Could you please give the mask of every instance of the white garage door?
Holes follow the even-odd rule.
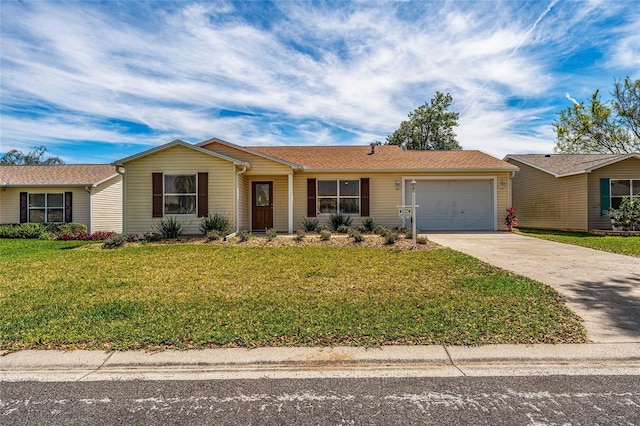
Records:
[[[417,228],[424,231],[433,230],[495,230],[494,215],[493,180],[484,180],[418,180],[416,186],[417,221]],[[405,187],[405,204],[411,204],[411,186],[407,180]]]

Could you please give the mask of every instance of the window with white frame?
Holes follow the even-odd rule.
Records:
[[[640,198],[640,180],[626,179],[611,179],[610,181],[611,189],[610,193],[611,201],[611,208],[615,209],[619,208],[622,201],[625,197],[636,197]]]
[[[64,193],[28,193],[28,222],[51,223],[60,223],[64,222]]]
[[[183,215],[195,216],[197,211],[197,183],[196,174],[174,175],[164,174],[164,215],[170,216]]]
[[[317,193],[318,213],[325,214],[341,213],[346,214],[359,215],[360,211],[360,180],[318,180]]]

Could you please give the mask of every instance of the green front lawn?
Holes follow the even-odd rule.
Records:
[[[614,253],[640,257],[640,236],[602,236],[581,232],[553,231],[549,230],[521,229],[518,231],[525,235],[558,242],[586,247]]]
[[[202,244],[144,245],[103,251],[96,243],[0,239],[0,349],[57,348],[124,349],[334,345],[542,343],[585,342],[585,331],[577,318],[561,302],[556,292],[549,287],[498,269],[463,254],[445,248],[419,251],[342,247],[246,247],[241,244],[213,245]]]

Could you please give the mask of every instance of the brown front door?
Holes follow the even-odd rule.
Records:
[[[252,182],[252,230],[263,230],[273,228],[273,197],[272,182]]]

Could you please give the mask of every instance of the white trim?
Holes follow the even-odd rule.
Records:
[[[225,146],[247,153],[272,161],[291,167],[296,170],[302,170],[306,168],[304,166],[289,162],[285,160],[254,150],[250,148],[240,146],[236,144],[216,138],[213,138],[197,143],[196,146],[200,147],[208,145],[214,143],[218,143]],[[212,150],[208,151],[216,152]]]
[[[316,178],[316,216],[328,216],[340,213],[340,199],[358,199],[358,213],[341,213],[348,216],[361,217],[361,206],[362,200],[361,191],[361,177],[360,177],[356,179],[342,179],[338,178],[330,179],[326,179]],[[337,202],[336,209],[337,209],[335,213],[324,213],[320,212],[319,203],[319,198],[335,198],[326,196],[321,197],[319,194],[319,181],[336,181],[336,190],[337,194],[335,197]],[[340,181],[354,181],[357,180],[359,184],[358,192],[358,196],[340,196]]]
[[[633,178],[609,178],[609,210],[613,209],[612,200],[613,197],[611,184],[613,180],[617,181],[626,180],[630,181],[630,195],[622,195],[620,196],[616,195],[615,198],[620,198],[624,199],[625,197],[640,199],[640,195],[633,195],[633,181],[640,181],[640,178],[637,179]]]
[[[293,180],[293,174],[288,174],[288,233],[291,234],[293,233],[294,223],[294,218],[293,220],[294,212],[294,208],[293,210],[294,205]]]
[[[163,210],[163,217],[197,217],[198,213],[198,172],[193,173],[193,172],[186,173],[182,172],[173,173],[171,172],[162,172],[162,178]],[[165,208],[166,210],[166,205],[165,198],[167,195],[172,196],[195,196],[195,213],[191,214],[167,214]],[[171,193],[167,194],[165,186],[165,176],[195,176],[195,193]]]
[[[27,223],[41,223],[46,224],[50,223],[54,224],[65,223],[66,209],[66,203],[65,192],[27,192]],[[45,195],[45,205],[42,207],[30,207],[30,195]],[[48,220],[48,214],[47,210],[51,209],[62,210],[62,222],[52,222]],[[49,195],[62,195],[62,207],[48,207],[48,201]],[[44,210],[44,222],[31,222],[31,210]]]
[[[245,165],[250,169],[250,164],[228,156],[190,144],[180,140],[175,140],[168,143],[142,152],[110,163],[115,166],[124,166],[125,163],[174,147],[179,146],[228,161],[236,165]]]
[[[498,215],[497,217],[498,202],[497,198],[498,192],[497,188],[498,176],[489,176],[475,175],[473,176],[401,176],[402,186],[402,203],[406,205],[410,204],[410,199],[408,202],[405,198],[406,192],[406,182],[413,180],[420,181],[437,180],[441,181],[448,180],[471,180],[475,181],[479,180],[492,181],[493,212],[493,231],[498,231]]]

